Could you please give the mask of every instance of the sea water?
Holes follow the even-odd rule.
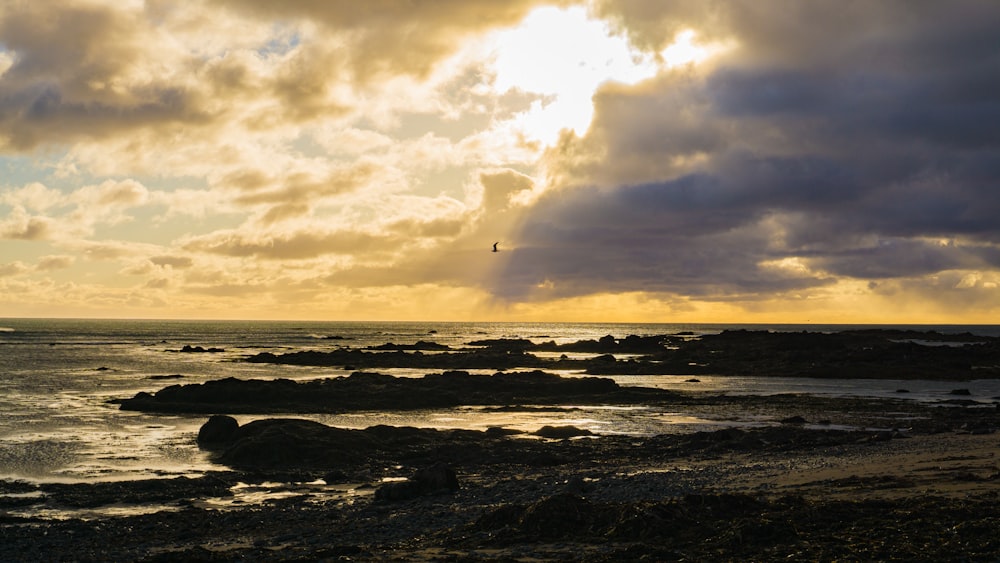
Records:
[[[227,377],[301,380],[348,375],[337,368],[275,365],[242,362],[243,358],[260,352],[325,351],[343,347],[362,348],[386,343],[411,344],[423,339],[459,348],[476,339],[517,338],[565,343],[605,336],[650,335],[688,332],[699,335],[735,328],[826,331],[845,330],[851,326],[636,324],[565,323],[294,322],[136,320],[0,319],[0,479],[19,479],[37,482],[84,482],[192,475],[219,468],[196,444],[197,431],[208,415],[166,415],[121,411],[111,400],[131,397],[139,391],[154,392],[168,385],[198,383]],[[677,412],[650,407],[566,405],[557,408],[504,412],[472,406],[449,409],[314,415],[289,414],[345,428],[363,428],[376,424],[407,425],[420,427],[481,429],[499,425],[530,431],[547,424],[573,424],[600,434],[649,434],[689,432],[726,426],[768,424],[752,418],[719,420],[699,412]],[[953,382],[760,378],[740,376],[699,376],[695,385],[685,376],[666,373],[654,376],[614,376],[619,384],[737,394],[792,393],[900,397],[895,390],[905,386],[909,400],[938,400],[957,385]],[[1000,395],[1000,380],[979,380],[959,384],[984,400]],[[1000,336],[1000,326],[925,326],[908,328]],[[379,369],[383,373],[401,376],[421,376],[428,370]],[[181,353],[185,345],[224,349],[218,353]],[[265,416],[239,415],[240,424]],[[579,372],[559,372],[566,376],[581,376]]]

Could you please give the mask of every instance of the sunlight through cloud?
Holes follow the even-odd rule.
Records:
[[[520,91],[538,95],[527,110],[517,114],[509,123],[510,129],[547,145],[553,144],[562,130],[569,129],[581,136],[589,127],[594,111],[592,97],[601,85],[610,82],[634,84],[650,78],[667,68],[699,62],[712,54],[714,49],[695,43],[696,34],[692,29],[679,32],[674,42],[658,53],[642,52],[633,47],[626,37],[615,33],[606,22],[591,18],[584,7],[577,6],[565,9],[546,7],[535,10],[518,27],[498,33],[493,39],[495,81],[493,85],[496,92]]]

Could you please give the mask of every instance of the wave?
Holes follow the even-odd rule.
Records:
[[[340,335],[335,335],[313,334],[309,334],[308,336],[313,339],[326,340],[343,340],[350,339],[349,337],[345,337]]]
[[[15,330],[14,328],[6,327],[0,327],[0,332],[15,332]]]

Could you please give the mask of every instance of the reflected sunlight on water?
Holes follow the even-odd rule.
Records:
[[[46,482],[112,480],[189,475],[220,468],[194,442],[205,415],[159,415],[122,411],[109,400],[134,396],[139,391],[154,392],[170,385],[197,383],[228,377],[301,380],[348,375],[348,370],[326,368],[242,363],[240,358],[263,351],[332,350],[342,347],[360,348],[388,343],[411,344],[421,339],[459,348],[479,339],[517,338],[564,343],[614,336],[668,334],[687,330],[695,334],[715,333],[727,328],[799,329],[807,327],[718,325],[638,325],[583,323],[401,323],[142,321],[4,319],[0,328],[0,478],[18,478]],[[576,425],[599,434],[648,434],[688,432],[738,425],[768,424],[759,420],[715,420],[710,413],[668,411],[645,407],[564,406],[504,409],[480,407],[402,412],[368,412],[333,415],[287,415],[347,428],[363,428],[378,424],[446,429],[451,428],[484,429],[497,425],[530,432],[546,425]],[[969,388],[974,401],[1000,396],[1000,382],[990,380],[956,383],[880,380],[822,380],[704,376],[664,376],[615,376],[618,384],[735,394],[797,393],[908,398],[914,400],[939,400],[956,386]],[[386,369],[379,372],[405,377],[421,377],[431,369]],[[184,345],[222,348],[221,353],[180,353]],[[973,330],[985,334],[1000,335],[998,327],[951,327],[955,331]],[[582,376],[578,371],[556,371],[562,376]],[[266,416],[238,416],[241,423]],[[573,358],[586,358],[594,354],[566,354]],[[475,373],[490,373],[494,370],[468,370]],[[920,327],[945,331],[949,327]],[[851,327],[825,327],[833,331]]]

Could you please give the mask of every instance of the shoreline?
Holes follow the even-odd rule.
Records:
[[[697,335],[690,332],[644,336],[632,335],[617,338],[611,335],[561,344],[542,338],[501,338],[467,341],[464,346],[454,347],[424,340],[405,345],[389,343],[361,348],[339,347],[331,351],[302,350],[281,353],[263,352],[243,357],[244,362],[291,365],[335,367],[351,370],[402,368],[457,370],[494,369],[576,370],[592,376],[625,375],[712,375],[739,374],[757,377],[786,377],[876,379],[929,379],[959,381],[1000,377],[1000,337],[960,333],[890,329],[864,329],[835,332],[775,332],[764,330],[728,329],[716,334]],[[573,359],[568,354],[591,354],[589,359]],[[555,360],[537,354],[562,354]]]
[[[100,503],[132,498],[138,505],[158,503],[174,506],[171,511],[145,515],[54,521],[5,515],[0,522],[0,558],[13,561],[49,560],[320,560],[493,561],[518,559],[548,561],[601,561],[651,559],[726,560],[755,559],[881,559],[938,560],[960,554],[969,561],[991,560],[1000,528],[993,515],[999,492],[1000,417],[995,408],[930,406],[895,400],[800,397],[734,397],[693,395],[680,397],[678,407],[711,404],[720,415],[754,409],[790,419],[776,426],[644,437],[608,435],[553,439],[463,431],[457,434],[392,427],[380,429],[379,446],[338,469],[311,467],[298,458],[264,468],[249,467],[189,480],[148,481],[107,486],[71,485],[42,493],[61,502]],[[379,490],[414,479],[415,472],[443,463],[455,470],[458,486],[394,498]],[[280,492],[262,503],[231,502],[233,487],[254,485]],[[861,428],[886,420],[896,420],[895,429],[849,431],[834,428],[846,422]],[[317,445],[315,436],[291,431],[271,437],[285,442],[299,437],[303,448]],[[914,544],[914,534],[934,543],[933,550]],[[307,484],[324,477],[328,487]],[[336,481],[342,483],[339,495],[330,492]],[[956,527],[977,533],[950,533]],[[355,444],[354,453],[369,451]],[[386,441],[396,434],[406,440]]]
[[[298,381],[227,378],[171,385],[113,402],[148,413],[200,413],[204,418],[196,443],[225,469],[200,476],[70,484],[0,481],[0,561],[102,561],[275,560],[431,561],[825,560],[992,561],[1000,551],[1000,522],[994,514],[1000,495],[1000,410],[997,397],[970,394],[958,384],[936,401],[785,393],[753,395],[621,385],[603,376],[564,377],[539,370],[518,371],[534,342],[495,338],[461,350],[442,351],[432,343],[375,346],[361,357],[410,368],[437,360],[507,362],[490,375],[444,368],[417,378],[358,371],[350,376]],[[960,370],[979,364],[954,360],[971,354],[989,366],[1000,340],[987,338],[970,345],[964,335],[942,336],[934,346],[912,342],[918,334],[876,331],[837,337],[733,331],[711,338],[610,337],[561,345],[544,353],[589,353],[588,370],[645,370],[683,364],[697,370],[736,373],[765,378],[790,373],[830,373],[857,367],[854,376],[894,365],[888,373],[920,375],[951,365]],[[476,430],[377,425],[350,430],[292,416],[319,413],[399,412],[473,404],[512,415],[570,405],[651,407],[655,413],[688,413],[722,423],[721,429],[671,434],[594,433],[569,423],[526,430],[498,425]],[[184,354],[217,354],[212,347],[189,346]],[[930,358],[917,372],[906,370]],[[958,381],[950,371],[941,380]]]

